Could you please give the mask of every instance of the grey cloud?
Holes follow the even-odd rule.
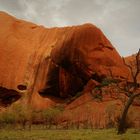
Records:
[[[20,6],[20,2],[17,0],[0,0],[0,7],[4,9],[17,12],[21,10],[23,10],[21,4]]]
[[[0,0],[0,10],[3,11],[9,12],[9,14],[12,13],[12,14],[17,16],[20,17],[21,16],[24,9],[23,5],[21,5],[19,0]]]
[[[25,19],[30,20],[33,22],[37,23],[38,24],[43,24],[50,27],[55,26],[59,26],[59,24],[62,24],[62,18],[61,21],[58,17],[58,14],[61,7],[66,1],[69,1],[67,0],[56,0],[58,1],[54,0],[53,1],[51,0],[35,0],[37,1],[31,0],[25,0],[20,2],[23,4],[23,2],[26,8],[24,11],[24,15]]]

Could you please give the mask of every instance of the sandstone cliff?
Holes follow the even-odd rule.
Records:
[[[1,40],[0,43],[0,57],[1,55],[0,64],[0,86],[8,89],[12,89],[17,90],[17,86],[26,87],[31,99],[35,103],[39,102],[39,100],[44,100],[39,103],[43,103],[45,99],[41,98],[38,94],[39,93],[45,96],[48,94],[60,97],[66,97],[69,95],[73,96],[76,92],[81,91],[86,84],[91,78],[99,82],[109,74],[108,68],[109,70],[110,68],[115,78],[116,77],[123,78],[127,76],[128,72],[127,68],[124,66],[121,58],[115,49],[110,42],[104,35],[100,29],[91,24],[86,24],[78,26],[67,27],[61,28],[45,28],[45,27],[36,25],[32,23],[17,19],[3,12],[0,12],[0,26],[2,27],[0,31]]]
[[[78,92],[82,92],[82,96],[77,99],[66,106],[66,111],[65,113],[73,111],[77,113],[77,120],[79,116],[83,116],[83,120],[86,118],[83,112],[88,111],[86,115],[88,116],[91,111],[91,119],[95,123],[99,122],[99,116],[103,118],[99,125],[97,126],[102,127],[107,123],[106,116],[106,112],[107,106],[112,106],[114,103],[116,111],[123,105],[121,104],[116,91],[111,91],[112,87],[105,89],[108,94],[105,94],[101,103],[93,99],[91,92],[94,88],[96,84],[100,84],[104,79],[113,75],[114,79],[122,80],[130,77],[130,71],[124,64],[120,56],[116,50],[100,29],[91,24],[85,24],[77,26],[58,28],[47,28],[32,23],[17,19],[3,12],[0,12],[0,24],[1,28],[0,33],[0,103],[4,104],[9,104],[17,100],[26,93],[28,102],[29,103],[36,108],[41,109],[45,108],[52,104],[59,103],[64,103],[66,98],[75,96]],[[119,111],[112,117],[113,120],[115,118]],[[90,106],[91,110],[87,110],[88,106]],[[9,99],[9,102],[4,101]],[[74,120],[76,122],[76,116]]]

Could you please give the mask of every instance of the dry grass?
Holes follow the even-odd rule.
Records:
[[[8,129],[0,130],[0,140],[140,140],[140,131],[137,131],[137,132],[133,129],[128,130],[126,134],[122,135],[117,135],[115,129],[105,129],[101,130],[97,129],[93,130],[88,129],[74,130],[46,130],[34,128],[30,131],[26,130],[16,130]]]

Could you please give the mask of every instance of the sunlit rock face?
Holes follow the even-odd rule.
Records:
[[[29,99],[32,103],[41,108],[55,102],[48,98],[49,95],[62,98],[73,96],[78,92],[83,90],[90,79],[94,80],[100,83],[105,77],[110,76],[110,70],[114,78],[120,78],[122,79],[128,77],[129,73],[127,68],[124,64],[120,56],[110,42],[105,36],[100,29],[95,26],[91,24],[85,24],[77,26],[66,27],[60,28],[46,28],[32,23],[17,19],[3,12],[0,12],[0,28],[1,26],[0,35],[0,86],[9,89],[18,90],[26,88],[29,95]],[[41,96],[47,97],[43,98]]]

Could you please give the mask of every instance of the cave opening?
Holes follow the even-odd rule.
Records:
[[[21,98],[21,94],[17,91],[13,89],[8,89],[4,87],[1,87],[0,85],[0,105],[3,106],[8,106],[12,104],[14,102],[20,99]]]

